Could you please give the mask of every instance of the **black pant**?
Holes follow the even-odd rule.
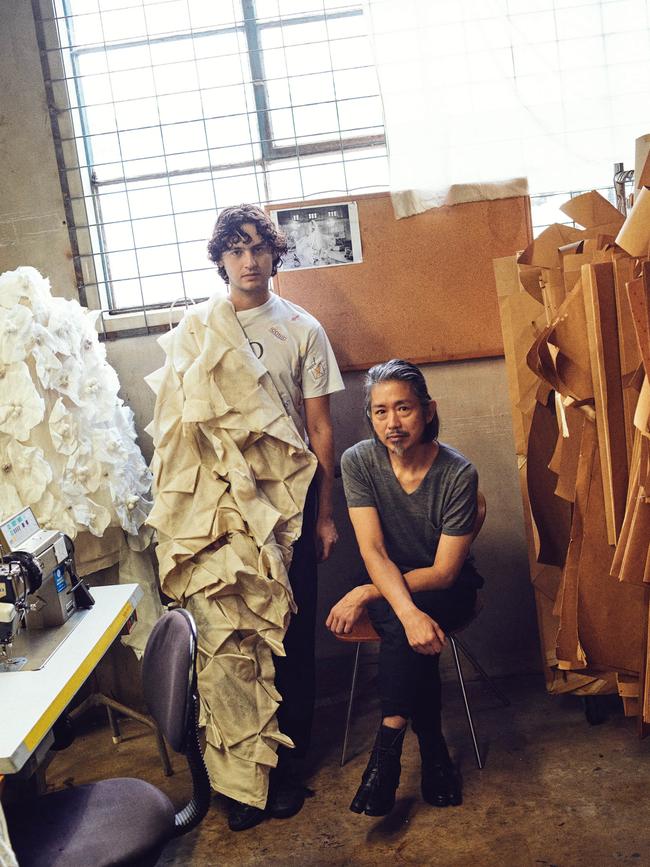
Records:
[[[277,716],[280,730],[294,741],[295,747],[291,752],[296,759],[304,758],[309,746],[314,712],[315,694],[315,632],[317,593],[317,557],[314,532],[317,510],[317,487],[313,482],[309,489],[305,503],[301,536],[294,544],[289,578],[298,610],[291,618],[284,642],[286,657],[274,657],[275,669],[275,685],[282,697]],[[282,746],[278,753],[280,761],[286,754]]]
[[[381,639],[378,677],[382,717],[401,716],[412,721],[414,732],[429,732],[435,735],[441,733],[441,692],[439,670],[439,655],[426,655],[418,653],[410,647],[403,627],[390,605],[384,598],[371,603],[368,607],[370,618]],[[476,603],[476,584],[473,575],[462,571],[454,584],[449,589],[415,592],[412,599],[418,608],[428,614],[447,632],[457,628],[470,618]]]

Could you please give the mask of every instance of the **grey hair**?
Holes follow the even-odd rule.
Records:
[[[371,395],[373,386],[383,382],[392,381],[407,382],[411,387],[415,396],[425,411],[429,408],[431,400],[423,374],[416,365],[401,359],[393,359],[376,365],[367,371],[364,381],[364,399],[365,411],[368,422],[372,429],[371,414]],[[423,442],[430,442],[437,439],[439,431],[439,418],[436,410],[431,420],[425,427],[423,434]]]

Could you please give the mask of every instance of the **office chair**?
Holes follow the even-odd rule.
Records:
[[[474,611],[467,621],[453,632],[448,632],[447,636],[453,655],[476,760],[479,769],[483,768],[484,764],[479,747],[477,735],[469,702],[459,653],[459,649],[472,665],[476,671],[504,706],[509,706],[509,700],[494,683],[469,650],[460,640],[457,634],[468,626],[476,619],[482,608],[482,604],[477,597],[477,603]],[[356,643],[351,686],[349,695],[340,765],[345,766],[351,719],[357,679],[361,645],[381,640],[373,626],[367,613],[364,614],[349,633],[334,636],[341,641]],[[486,514],[486,501],[484,495],[479,491],[477,497],[477,514],[473,531],[472,541],[477,537],[483,525]]]
[[[210,804],[211,790],[198,739],[196,671],[197,636],[194,622],[187,610],[175,609],[164,614],[154,626],[146,646],[142,670],[144,696],[150,711],[173,750],[186,756],[191,773],[193,789],[191,800],[178,812],[164,793],[148,782],[132,778],[116,778],[61,790],[29,802],[13,804],[7,810],[7,822],[11,841],[21,867],[66,867],[122,865],[145,867],[156,864],[165,845],[173,838],[192,830],[204,817]]]

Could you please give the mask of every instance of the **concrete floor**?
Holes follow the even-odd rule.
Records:
[[[228,831],[224,803],[217,796],[201,827],[166,847],[160,865],[216,865],[220,867],[391,864],[527,867],[533,865],[596,867],[621,864],[650,865],[650,743],[637,740],[633,721],[624,718],[616,698],[604,699],[607,718],[597,727],[587,724],[581,701],[573,697],[552,697],[546,695],[541,677],[527,676],[499,681],[513,702],[505,709],[478,683],[470,683],[470,694],[486,762],[482,772],[476,766],[460,699],[454,684],[445,684],[445,726],[451,751],[460,764],[464,779],[464,804],[457,808],[437,809],[423,803],[419,795],[419,770],[416,739],[410,732],[405,743],[402,780],[395,810],[388,818],[373,819],[351,813],[347,807],[358,783],[377,721],[377,709],[369,698],[360,697],[352,736],[352,756],[342,770],[339,766],[343,704],[334,700],[319,709],[309,783],[313,792],[299,815],[289,820],[268,820],[251,831],[234,834]],[[101,725],[88,726],[69,749],[56,755],[48,771],[48,785],[55,787],[88,781],[105,776],[140,775],[166,791],[175,802],[181,803],[189,783],[181,759],[174,757],[175,776],[164,778],[152,739],[137,723],[123,721],[124,742],[114,747],[109,730]]]

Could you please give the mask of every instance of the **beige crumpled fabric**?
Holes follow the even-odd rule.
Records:
[[[262,808],[266,805],[269,769],[276,765],[277,744],[291,745],[291,740],[279,731],[275,715],[280,697],[274,686],[273,654],[285,655],[282,643],[294,604],[287,573],[291,558],[291,546],[301,533],[303,502],[317,462],[287,415],[268,372],[256,358],[228,300],[217,297],[187,313],[178,328],[158,339],[167,356],[166,365],[146,379],[157,395],[153,421],[147,429],[154,439],[155,452],[153,462],[155,501],[147,522],[157,530],[160,579],[163,592],[187,606],[196,619],[199,638],[199,686],[202,722],[206,727],[206,760],[213,788],[229,797]]]

